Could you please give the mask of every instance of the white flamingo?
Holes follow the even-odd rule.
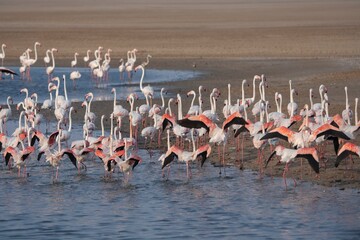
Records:
[[[52,78],[52,73],[53,73],[55,68],[55,64],[54,51],[57,52],[59,51],[55,48],[52,48],[51,51],[52,66],[48,66],[46,69],[46,72],[48,76],[48,81],[49,83]]]
[[[47,49],[46,52],[44,59],[45,66],[46,68],[48,63],[49,64],[51,60],[49,55],[51,52],[51,50],[49,49]]]
[[[77,63],[77,56],[79,55],[76,51],[74,54],[74,60],[71,61],[71,65],[72,69],[74,67],[76,67]]]
[[[79,71],[74,71],[70,73],[70,79],[72,80],[73,84],[73,88],[76,89],[76,81],[81,78],[81,75]]]
[[[26,65],[27,69],[27,76],[29,80],[31,79],[30,74],[30,70],[31,66],[35,64],[37,61],[38,57],[37,50],[37,46],[41,46],[42,45],[38,42],[35,42],[34,46],[35,58],[33,59],[30,58],[25,60],[24,63]]]
[[[148,85],[144,87],[143,86],[143,81],[145,73],[145,70],[143,66],[142,65],[138,65],[140,66],[136,67],[135,71],[138,71],[136,70],[140,69],[142,70],[142,74],[140,82],[140,89],[144,95],[148,95],[148,96],[152,97],[154,96],[154,92],[153,88],[149,85]]]
[[[1,48],[2,52],[0,53],[1,63],[2,61],[1,66],[3,66],[3,64],[5,57],[5,52],[6,44],[2,44]]]
[[[120,64],[118,68],[119,70],[120,76],[120,80],[123,80],[124,79],[124,75],[125,67],[124,60],[121,58],[119,61]]]
[[[89,53],[90,55],[91,50],[87,50],[86,56],[83,57],[85,58],[83,58],[85,66],[86,66],[86,65],[90,58]]]

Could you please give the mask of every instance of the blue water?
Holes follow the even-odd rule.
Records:
[[[69,160],[64,160],[60,168],[59,181],[53,181],[53,168],[43,160],[37,162],[34,155],[28,164],[28,178],[18,178],[16,170],[9,170],[2,161],[0,169],[0,225],[0,236],[4,239],[72,239],[76,238],[105,239],[115,238],[128,239],[158,238],[235,239],[246,237],[281,239],[303,238],[308,239],[351,239],[358,238],[360,233],[360,219],[359,190],[347,189],[343,191],[300,181],[295,189],[289,180],[289,189],[285,190],[282,179],[265,177],[261,181],[256,172],[239,170],[233,167],[226,168],[226,177],[219,177],[219,170],[206,162],[202,169],[196,164],[191,165],[193,177],[190,181],[186,180],[186,169],[184,164],[174,164],[171,169],[169,180],[162,179],[160,163],[156,161],[162,152],[157,150],[151,160],[147,151],[139,149],[139,155],[143,157],[143,162],[134,169],[133,176],[126,185],[121,174],[116,172],[111,179],[105,179],[103,165],[98,158],[86,159],[87,171],[79,175]],[[79,139],[81,134],[81,125],[75,123],[72,139]],[[9,128],[16,126],[14,122]]]
[[[139,84],[141,76],[141,71],[135,72],[131,81],[127,79],[126,73],[123,80],[120,80],[120,75],[117,69],[110,69],[109,74],[109,81],[97,83],[91,78],[89,68],[78,68],[74,69],[70,68],[64,68],[56,67],[53,76],[56,76],[62,79],[62,75],[65,74],[67,81],[66,81],[68,97],[74,101],[83,101],[85,93],[93,92],[95,101],[100,100],[112,100],[113,96],[110,91],[114,87],[117,91],[117,99],[125,99],[132,92],[140,92]],[[0,81],[1,94],[0,95],[0,104],[5,104],[8,96],[12,97],[15,103],[23,101],[25,94],[20,95],[20,89],[24,88],[28,88],[30,95],[35,92],[39,95],[39,102],[49,98],[49,94],[47,90],[48,82],[48,77],[45,70],[45,67],[31,67],[31,73],[32,81],[22,80],[21,81],[20,76],[15,76],[15,80],[11,80],[10,76],[3,75],[4,79]],[[162,83],[184,80],[190,80],[200,75],[202,73],[196,71],[170,70],[146,69],[144,80],[143,82],[144,86],[149,84]],[[74,89],[72,80],[69,79],[70,73],[75,70],[78,70],[82,75],[80,79],[76,80],[76,89]],[[153,86],[156,93],[155,97],[158,97],[161,87],[157,86]],[[61,83],[59,94],[64,96],[64,90],[62,80]],[[14,67],[9,67],[17,72],[19,70]],[[139,93],[140,98],[144,96]],[[55,91],[53,91],[53,96],[55,96]]]

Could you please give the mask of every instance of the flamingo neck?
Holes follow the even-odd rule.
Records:
[[[59,108],[57,106],[57,102],[59,91],[60,84],[60,80],[57,80],[57,85],[55,97],[55,109]]]
[[[10,98],[8,96],[7,101],[8,109],[11,110],[11,107],[9,102]]]
[[[170,132],[171,131],[167,130],[167,145],[168,151],[170,148]]]
[[[355,125],[357,125],[358,121],[358,114],[357,110],[358,104],[358,98],[355,98]]]
[[[194,137],[194,129],[191,129],[191,141],[192,139],[193,152],[197,151],[196,150],[195,142]]]
[[[255,101],[256,91],[256,77],[254,77],[253,82],[253,95],[251,99],[253,103]]]
[[[168,102],[168,105],[169,115],[172,116],[171,103],[170,99]]]
[[[113,115],[112,113],[110,117],[111,121],[110,136],[109,135],[110,139],[110,146],[109,151],[111,157],[113,150],[113,131],[114,127],[113,120]],[[125,143],[126,145],[126,140]]]
[[[21,123],[22,119],[22,118],[25,112],[23,111],[22,110],[19,116],[19,120],[18,125],[19,131],[22,127]]]
[[[150,106],[149,105],[149,103],[148,96],[146,95],[144,95],[146,100],[146,105]]]
[[[52,67],[55,68],[55,62],[54,53],[53,52],[55,51],[51,51],[52,63]]]
[[[244,86],[245,82],[243,80],[242,87],[242,105],[245,105],[245,93]]]
[[[161,89],[160,96],[161,94],[162,106],[162,110],[165,106],[165,103],[163,93],[163,89]]]
[[[280,93],[278,97],[279,97],[279,112],[282,113],[282,96]]]
[[[179,95],[178,102],[179,100],[178,107],[178,119],[182,119],[183,118],[182,109],[182,101],[180,96]]]
[[[116,91],[114,88],[114,95],[113,108],[113,112],[115,110],[116,104]]]
[[[63,75],[64,85],[64,93],[66,101],[68,101],[67,91],[66,84],[66,77],[67,76]]]
[[[93,94],[90,94],[90,100],[88,104],[88,112],[92,111],[91,110],[91,105],[93,98]]]
[[[212,97],[213,105],[213,114],[217,113],[216,112],[216,101],[215,97]]]
[[[59,130],[59,137],[56,139],[58,139],[57,143],[58,141],[58,151],[60,154],[61,150],[61,145],[60,136],[62,132],[63,131]]]
[[[309,90],[310,96],[309,94],[310,104],[310,109],[314,108],[313,107],[313,103],[312,94],[312,89]],[[320,95],[321,97],[321,92]]]
[[[71,132],[72,124],[72,120],[71,116],[73,109],[74,108],[70,108],[69,113],[69,126],[68,131]]]
[[[104,136],[104,114],[101,119],[101,129],[102,131],[101,136]]]
[[[191,103],[191,107],[193,107],[196,96],[196,93],[194,91],[193,98]]]
[[[231,106],[231,86],[232,85],[228,84],[228,106]]]
[[[199,113],[197,114],[202,114],[202,101],[200,95],[198,99],[199,101]]]
[[[34,63],[36,62],[38,57],[37,52],[37,44],[34,45],[35,56]]]
[[[140,88],[142,92],[143,90],[143,82],[145,70],[142,66],[139,67],[142,69],[142,73],[140,83]]]

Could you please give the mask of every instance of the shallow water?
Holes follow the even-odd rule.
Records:
[[[360,211],[358,190],[341,190],[319,186],[306,182],[300,182],[295,189],[289,179],[289,190],[284,189],[282,179],[266,177],[260,181],[256,172],[242,171],[232,167],[226,169],[226,176],[219,177],[219,170],[206,162],[203,169],[193,163],[192,168],[193,177],[190,181],[186,180],[186,170],[184,164],[173,164],[168,181],[162,178],[160,163],[156,161],[161,153],[157,151],[151,160],[146,150],[139,150],[139,155],[143,157],[143,162],[136,167],[128,184],[124,183],[122,174],[116,172],[111,179],[104,179],[104,167],[98,158],[88,159],[86,163],[88,170],[80,175],[68,159],[61,164],[59,181],[53,182],[53,169],[43,160],[37,162],[34,155],[28,165],[29,177],[18,179],[16,170],[8,170],[2,162],[0,169],[0,205],[1,219],[0,236],[15,239],[47,239],[51,238],[72,239],[76,237],[99,239],[117,238],[126,239],[153,238],[187,238],[234,239],[240,236],[247,237],[283,239],[303,238],[324,239],[331,237],[335,239],[356,238],[360,233]],[[81,126],[75,125],[72,135],[73,139],[79,139]]]
[[[72,80],[69,79],[70,73],[76,69],[56,67],[53,76],[58,76],[61,80],[64,73],[66,76],[66,81],[68,97],[74,101],[83,101],[85,93],[93,92],[95,101],[102,100],[112,100],[111,88],[115,87],[117,91],[117,99],[125,99],[131,92],[140,92],[139,84],[141,76],[141,71],[135,72],[131,81],[128,80],[126,75],[124,75],[125,80],[120,80],[120,76],[117,69],[110,69],[109,74],[109,81],[105,84],[103,81],[98,84],[91,78],[89,68],[76,68],[82,75],[80,79],[76,80],[76,89],[74,89]],[[33,67],[31,70],[32,81],[22,80],[21,81],[19,75],[13,80],[8,76],[3,75],[4,79],[0,81],[1,94],[0,97],[0,104],[5,104],[8,96],[12,97],[15,104],[23,100],[25,96],[24,93],[20,95],[20,89],[24,88],[28,88],[30,95],[35,92],[39,95],[39,102],[49,98],[49,94],[47,90],[48,78],[44,67]],[[147,84],[162,83],[183,80],[190,80],[200,75],[201,73],[197,71],[169,70],[146,69],[144,80],[143,83],[145,87]],[[156,96],[154,97],[158,97],[161,87],[157,86],[153,86]],[[61,83],[59,94],[64,96],[63,80]],[[10,68],[15,70],[18,68],[12,67]],[[143,95],[139,93],[139,97],[143,97]],[[55,90],[52,95],[55,96]]]

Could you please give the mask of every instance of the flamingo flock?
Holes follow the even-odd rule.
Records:
[[[250,138],[253,149],[257,150],[257,162],[261,177],[272,160],[277,157],[279,163],[286,163],[283,173],[284,183],[287,188],[286,176],[289,171],[289,165],[298,158],[306,159],[317,177],[321,169],[326,167],[326,148],[327,141],[334,145],[335,164],[337,168],[342,160],[360,155],[360,147],[351,142],[356,140],[360,127],[357,114],[358,97],[355,101],[355,111],[350,109],[347,87],[345,87],[345,109],[341,114],[329,115],[329,106],[330,102],[327,89],[324,84],[319,86],[320,103],[313,103],[313,89],[309,89],[309,103],[302,108],[295,101],[296,90],[293,86],[293,82],[289,79],[289,95],[290,101],[287,107],[287,114],[282,111],[283,93],[275,92],[276,111],[268,113],[271,100],[266,98],[266,87],[270,84],[264,74],[253,76],[252,97],[245,98],[246,79],[241,82],[242,96],[233,104],[231,100],[231,85],[227,84],[228,92],[221,115],[216,105],[221,93],[217,87],[208,93],[204,86],[189,90],[186,96],[191,98],[191,104],[184,117],[182,106],[183,96],[177,93],[176,98],[169,98],[166,106],[164,96],[165,88],[160,91],[161,105],[153,102],[156,91],[149,84],[145,85],[146,68],[152,56],[148,55],[145,62],[135,66],[137,49],[127,51],[127,62],[121,59],[119,69],[120,79],[124,78],[124,72],[130,80],[134,71],[141,71],[139,90],[146,102],[142,105],[137,104],[139,96],[134,92],[126,96],[128,106],[119,106],[115,87],[110,90],[114,97],[113,105],[108,115],[101,115],[101,136],[94,136],[94,132],[97,128],[95,121],[98,116],[90,110],[94,95],[91,91],[85,95],[81,105],[85,108],[82,139],[72,140],[72,114],[76,114],[76,110],[67,95],[66,74],[61,77],[53,76],[55,65],[54,53],[58,51],[54,47],[46,52],[45,63],[49,81],[47,86],[49,97],[41,104],[41,109],[52,113],[57,122],[56,129],[51,129],[49,134],[41,132],[39,126],[44,119],[39,110],[36,92],[30,95],[25,87],[20,92],[25,94],[24,100],[16,105],[19,112],[18,128],[10,134],[6,122],[12,117],[11,96],[7,98],[7,107],[0,110],[0,146],[7,166],[17,168],[19,177],[26,176],[26,166],[35,154],[39,162],[44,158],[54,169],[54,179],[58,179],[60,166],[64,160],[69,159],[79,173],[87,171],[86,163],[95,157],[103,163],[105,177],[111,177],[115,171],[123,172],[125,182],[130,180],[134,170],[143,160],[138,154],[139,140],[144,142],[143,148],[147,149],[151,159],[154,150],[164,151],[159,160],[164,177],[169,178],[171,166],[177,161],[186,165],[186,179],[192,179],[192,164],[197,163],[201,168],[213,154],[213,149],[217,147],[217,164],[219,168],[219,174],[226,174],[227,159],[231,153],[228,146],[235,143],[235,157],[240,157],[242,165],[244,161],[244,140]],[[101,54],[104,47],[99,46],[94,52],[95,59],[90,61],[90,49],[85,53],[84,64],[88,65],[95,81],[108,81],[107,73],[110,69],[111,49],[105,53],[103,62]],[[34,46],[35,58],[30,58],[31,49],[27,49],[20,58],[25,71],[23,76],[31,80],[30,67],[38,60],[37,47],[42,45],[36,41]],[[79,54],[75,53],[71,66],[74,70],[69,77],[74,83],[81,75],[76,69]],[[108,136],[104,133],[104,119],[109,119],[111,123]],[[203,97],[209,94],[210,109],[203,109]],[[166,135],[166,150],[162,148],[162,135]],[[269,146],[271,154],[265,159],[264,152]],[[64,87],[64,96],[59,94],[60,87]],[[129,130],[125,129],[124,121],[129,123]],[[3,62],[5,55],[3,46],[1,57]],[[172,109],[177,103],[177,115]],[[252,120],[247,114],[251,108]],[[7,72],[6,68],[1,67],[2,72]],[[260,98],[256,99],[257,88]],[[295,130],[296,123],[301,126]]]

